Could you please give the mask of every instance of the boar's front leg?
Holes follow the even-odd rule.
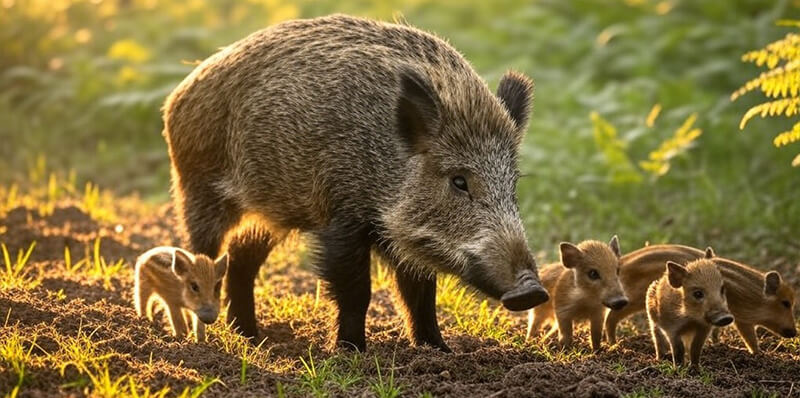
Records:
[[[357,350],[363,353],[366,349],[365,328],[366,314],[371,297],[370,276],[370,254],[372,243],[367,229],[363,227],[353,227],[346,224],[333,224],[316,235],[320,246],[320,258],[317,266],[320,277],[327,282],[328,292],[338,309],[338,334],[336,340],[336,345],[343,348]]]
[[[399,298],[403,305],[403,310],[407,329],[413,342],[418,345],[429,345],[445,352],[452,352],[442,338],[436,316],[436,275],[422,275],[393,264],[396,270],[396,281]]]

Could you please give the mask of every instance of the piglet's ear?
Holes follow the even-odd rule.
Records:
[[[619,243],[618,236],[614,235],[611,239],[609,243],[610,248],[611,248],[614,253],[618,258],[621,257],[621,251]]]
[[[571,243],[567,242],[563,242],[559,244],[561,262],[565,268],[573,268],[577,266],[582,262],[583,258],[583,253],[578,247]]]
[[[711,248],[710,246],[705,249],[705,257],[706,259],[710,259],[716,257],[716,255],[712,247]]]
[[[180,249],[174,249],[174,256],[172,266],[172,272],[180,278],[182,278],[188,273],[189,269],[193,262],[186,252]]]
[[[768,296],[775,295],[781,283],[782,279],[780,275],[777,271],[771,271],[766,274],[765,275],[764,290],[764,294]]]
[[[221,279],[225,274],[227,270],[229,263],[229,256],[227,252],[215,260],[215,275],[216,279]]]
[[[400,90],[397,112],[397,119],[400,136],[412,154],[427,152],[429,139],[438,131],[440,123],[439,99],[427,78],[413,69],[408,68],[401,71],[399,76]]]
[[[674,288],[680,288],[683,284],[688,272],[685,267],[677,263],[671,261],[667,261],[666,265],[668,276],[668,281],[670,285]]]

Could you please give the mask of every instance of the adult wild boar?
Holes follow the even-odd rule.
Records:
[[[370,298],[370,254],[373,250],[395,269],[399,296],[412,342],[449,350],[441,337],[435,314],[436,272],[450,273],[515,311],[528,309],[548,300],[526,241],[515,196],[518,148],[526,130],[532,93],[531,80],[511,71],[503,77],[494,96],[466,60],[446,42],[415,28],[340,15],[314,19],[290,21],[259,31],[225,48],[203,62],[170,94],[164,107],[165,135],[171,157],[173,194],[178,216],[187,234],[191,250],[214,258],[226,249],[231,257],[225,293],[230,305],[227,316],[245,336],[257,335],[253,292],[254,278],[270,251],[291,229],[310,233],[318,247],[316,267],[338,308],[338,345],[365,350],[365,317]]]

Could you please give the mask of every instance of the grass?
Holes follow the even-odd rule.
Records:
[[[125,263],[124,259],[120,259],[115,262],[108,263],[100,253],[101,238],[94,239],[93,250],[90,258],[87,252],[87,263],[92,267],[89,268],[87,273],[92,277],[102,280],[103,286],[107,289],[112,289],[112,278],[125,269]]]
[[[13,289],[33,289],[41,282],[37,279],[29,276],[30,270],[26,265],[36,245],[36,242],[32,242],[26,251],[19,250],[15,260],[12,262],[10,254],[8,249],[4,243],[0,243],[0,248],[2,251],[4,263],[4,267],[0,272],[0,289],[4,290]]]
[[[654,388],[640,388],[630,393],[623,395],[624,398],[646,398],[663,397],[663,392],[660,388],[656,387]]]
[[[402,393],[402,387],[395,382],[395,377],[394,373],[395,369],[394,364],[394,356],[389,369],[389,375],[387,376],[382,375],[380,364],[377,357],[375,361],[377,375],[376,379],[370,382],[372,392],[379,398],[394,398],[399,397]]]
[[[29,338],[23,336],[17,331],[13,331],[8,337],[7,335],[0,345],[0,358],[5,365],[10,367],[10,370],[16,375],[16,381],[11,390],[4,396],[12,398],[17,396],[26,379],[26,368],[31,361],[32,357],[32,352],[36,345],[36,335]]]

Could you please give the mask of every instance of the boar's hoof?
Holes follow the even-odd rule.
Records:
[[[501,298],[504,307],[511,311],[521,311],[530,309],[549,300],[549,294],[541,285],[541,284],[532,277],[528,275],[522,275],[519,279],[515,288],[505,293]]]

